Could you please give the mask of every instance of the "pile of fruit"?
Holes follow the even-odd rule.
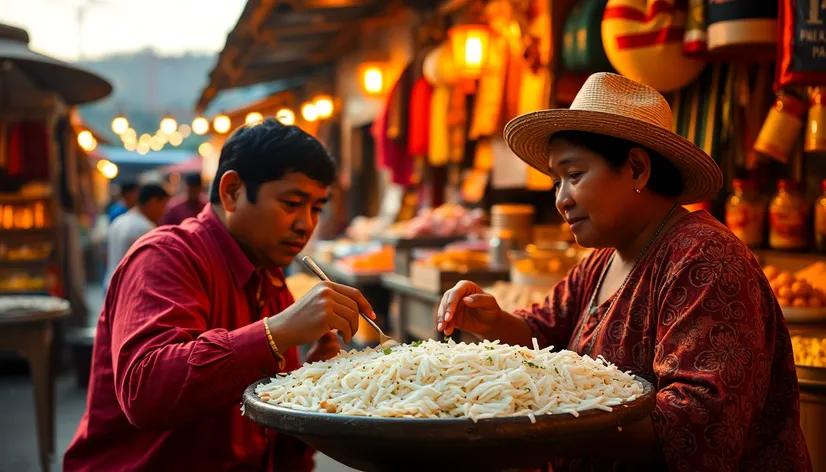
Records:
[[[826,338],[821,338],[798,336],[793,336],[792,340],[795,364],[800,366],[815,367],[826,367]]]
[[[779,302],[782,307],[805,308],[817,308],[826,307],[826,293],[819,289],[812,286],[810,282],[789,272],[779,270],[772,266],[767,266],[764,271]]]

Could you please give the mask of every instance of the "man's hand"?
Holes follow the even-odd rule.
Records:
[[[361,293],[356,289],[331,282],[321,282],[312,288],[308,293],[287,309],[267,321],[278,350],[285,351],[292,347],[313,342],[332,330],[337,331],[348,344],[359,327],[359,311],[372,319],[376,319],[373,309]]]
[[[341,351],[342,347],[337,337],[334,332],[328,332],[313,344],[307,356],[306,361],[311,363],[314,362],[325,361],[334,357]]]

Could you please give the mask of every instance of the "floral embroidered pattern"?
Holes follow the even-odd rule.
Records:
[[[767,280],[746,246],[707,213],[699,212],[683,217],[664,234],[638,266],[610,312],[606,304],[598,308],[596,316],[581,319],[586,305],[612,250],[597,250],[573,269],[564,280],[555,286],[545,303],[517,313],[527,321],[541,345],[566,346],[581,353],[595,335],[592,357],[600,354],[613,363],[653,382],[657,389],[657,406],[652,418],[669,471],[806,471],[812,469],[799,423],[799,394],[789,334]],[[633,470],[619,463],[607,463],[594,457],[554,463],[554,471]],[[585,325],[579,346],[570,345],[573,333],[583,321]],[[595,333],[597,320],[607,317],[600,332]]]

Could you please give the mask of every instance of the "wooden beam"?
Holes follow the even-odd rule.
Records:
[[[305,25],[269,27],[262,31],[266,33],[271,32],[279,37],[285,38],[283,37],[301,36],[317,34],[326,34],[338,31],[347,26],[347,23],[341,22],[322,22],[318,23]]]

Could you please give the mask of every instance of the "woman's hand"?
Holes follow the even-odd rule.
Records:
[[[484,337],[489,333],[494,326],[505,314],[502,310],[493,296],[485,292],[477,284],[467,281],[460,281],[455,287],[447,291],[443,296],[437,312],[437,330],[450,336],[456,329]]]

